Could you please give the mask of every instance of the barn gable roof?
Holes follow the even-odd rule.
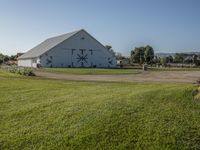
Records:
[[[50,38],[41,43],[27,52],[18,58],[19,59],[23,59],[34,58],[38,57],[46,52],[59,44],[64,41],[68,39],[79,32],[83,30],[83,29],[76,31],[65,34],[58,36]]]

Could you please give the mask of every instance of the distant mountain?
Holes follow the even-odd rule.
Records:
[[[200,55],[200,52],[185,52],[188,54],[193,54]]]
[[[163,57],[172,56],[174,57],[176,53],[168,53],[161,52],[154,54],[159,57]],[[183,53],[191,55],[195,55],[193,54],[197,55],[200,55],[200,52],[176,52],[179,53]]]
[[[163,53],[162,52],[154,54],[158,57],[164,57],[171,56],[175,56],[175,53]]]

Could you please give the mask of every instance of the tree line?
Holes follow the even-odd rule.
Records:
[[[119,53],[116,54],[118,60],[122,60],[122,61],[124,65],[129,64],[134,64],[134,63],[142,65],[143,64],[153,65],[154,64],[165,65],[174,63],[175,64],[193,64],[197,66],[200,66],[200,55],[189,53],[175,53],[175,55],[171,56],[172,55],[160,57],[155,55],[153,47],[152,47],[148,45],[147,46],[137,47],[132,50],[131,49],[130,56],[128,57],[121,56],[123,55]]]
[[[9,61],[17,61],[17,55],[10,55],[12,56],[5,55],[1,53],[0,54],[0,65],[4,63],[7,63]]]

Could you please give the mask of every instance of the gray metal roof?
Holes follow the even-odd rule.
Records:
[[[69,33],[54,37],[48,39],[38,45],[27,52],[18,58],[19,59],[35,58],[38,57],[54,47],[60,43],[66,40],[77,33],[81,31],[82,30],[78,30],[78,31],[71,32]]]

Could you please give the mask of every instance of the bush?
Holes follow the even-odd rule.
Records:
[[[1,67],[4,71],[5,70],[9,72],[14,73],[21,75],[28,76],[35,76],[34,72],[33,74],[33,69],[31,68],[25,67],[11,66],[3,66]]]
[[[30,68],[25,68],[22,70],[20,70],[21,75],[30,76],[34,76],[36,74],[34,74],[32,69]]]
[[[192,91],[192,96],[195,97],[198,93],[199,92],[198,89],[196,89]]]

